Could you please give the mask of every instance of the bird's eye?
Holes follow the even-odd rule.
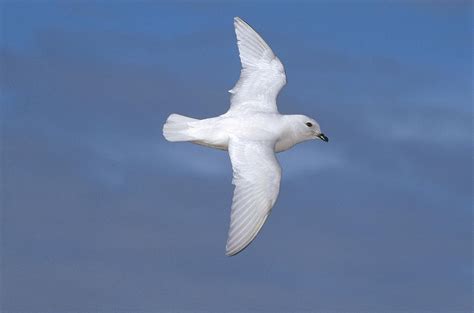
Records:
[[[313,124],[309,122],[305,123],[307,125],[305,126],[312,127],[313,125]]]

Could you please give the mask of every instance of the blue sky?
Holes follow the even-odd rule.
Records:
[[[70,2],[7,1],[0,4],[2,13],[1,46],[2,159],[1,220],[2,231],[1,312],[426,312],[471,312],[472,280],[472,97],[472,9],[467,1],[433,2],[410,1],[262,2]],[[240,66],[232,22],[235,15],[243,18],[261,33],[286,66],[288,81],[278,100],[281,113],[303,113],[317,118],[331,142],[308,142],[278,156],[284,172],[280,197],[261,234],[250,247],[234,258],[224,256],[232,193],[230,162],[226,153],[188,144],[168,144],[161,135],[161,126],[171,112],[201,118],[223,114],[228,108],[230,90],[239,76]]]

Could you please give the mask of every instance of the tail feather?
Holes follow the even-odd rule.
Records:
[[[182,115],[176,114],[171,114],[168,118],[166,122],[163,127],[163,134],[166,139],[173,142],[178,141],[191,141],[194,139],[190,132],[191,123],[199,120],[187,117]]]

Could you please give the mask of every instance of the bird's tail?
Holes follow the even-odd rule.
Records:
[[[198,121],[198,119],[190,118],[182,115],[176,114],[171,114],[167,119],[163,127],[163,135],[167,140],[172,142],[181,141],[191,141],[195,139],[191,134],[190,128],[192,123]]]

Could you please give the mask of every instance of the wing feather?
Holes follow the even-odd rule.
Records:
[[[276,99],[280,90],[286,83],[286,77],[284,68],[281,62],[275,55],[271,49],[258,33],[250,26],[237,16],[234,22],[242,68],[240,78],[234,87],[229,91],[232,95],[231,100],[230,112],[237,111],[251,111],[278,112],[276,104]]]
[[[231,138],[229,145],[229,153],[233,168],[233,183],[235,186],[231,214],[231,219],[228,238],[226,248],[226,254],[230,256],[238,253],[248,246],[257,235],[267,218],[278,196],[281,177],[281,169],[275,156],[272,142],[262,142],[243,140],[236,138]]]

